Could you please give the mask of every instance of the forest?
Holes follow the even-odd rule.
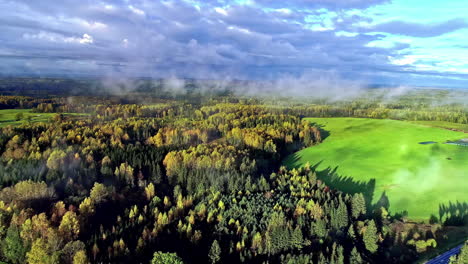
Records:
[[[390,211],[384,198],[374,204],[369,183],[353,181],[346,182],[363,187],[358,191],[329,187],[327,179],[341,180],[332,172],[325,176],[309,164],[296,169],[283,166],[283,159],[301,149],[318,146],[329,136],[329,132],[302,118],[307,117],[353,117],[418,121],[445,121],[454,124],[468,124],[468,110],[464,105],[455,102],[447,104],[440,103],[448,98],[459,97],[446,90],[429,91],[416,90],[403,97],[383,99],[384,92],[371,88],[364,97],[335,101],[317,98],[303,99],[241,96],[228,89],[219,90],[199,89],[211,83],[187,83],[183,93],[177,94],[162,87],[161,82],[140,81],[132,90],[93,89],[100,84],[84,80],[75,81],[56,79],[4,79],[0,86],[0,197],[0,260],[6,263],[269,263],[328,263],[339,264],[372,263],[412,263],[437,253],[440,246],[465,240],[468,236],[468,205],[463,201],[441,206],[439,216],[427,216],[427,221],[417,221]],[[455,263],[463,263],[461,254]]]

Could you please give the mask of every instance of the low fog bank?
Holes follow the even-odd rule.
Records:
[[[252,97],[264,99],[271,99],[280,101],[285,98],[306,102],[317,101],[330,103],[365,100],[368,102],[390,104],[403,100],[410,101],[414,104],[420,104],[436,106],[453,104],[466,106],[468,102],[468,89],[454,89],[431,87],[395,86],[375,85],[368,81],[343,79],[333,72],[322,72],[305,74],[300,76],[285,75],[280,78],[268,80],[241,80],[228,77],[213,79],[196,79],[180,78],[174,75],[167,78],[131,78],[114,74],[98,79],[32,78],[4,78],[0,83],[0,90],[5,95],[18,93],[29,95],[28,90],[32,91],[31,95],[35,94],[38,87],[45,93],[52,95],[78,96],[83,95],[96,95],[115,96],[128,98],[137,103],[144,103],[148,97],[171,97],[233,95],[239,97]]]
[[[103,90],[114,95],[124,95],[139,92],[149,92],[157,96],[163,94],[171,96],[206,95],[233,95],[243,97],[252,97],[278,100],[285,98],[307,101],[319,99],[323,102],[329,103],[360,100],[368,100],[378,103],[389,104],[410,98],[416,103],[430,104],[434,106],[456,104],[465,106],[468,102],[468,90],[462,89],[453,89],[430,87],[376,85],[364,80],[352,80],[340,78],[337,74],[330,72],[325,73],[312,73],[299,76],[285,76],[276,79],[255,81],[234,79],[227,77],[223,79],[186,79],[173,76],[163,79],[144,79],[108,78],[102,80],[101,85]]]

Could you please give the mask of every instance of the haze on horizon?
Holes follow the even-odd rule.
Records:
[[[314,80],[317,76],[368,83],[422,86],[467,87],[468,75],[468,21],[466,17],[468,6],[466,1],[376,0],[295,0],[284,2],[269,0],[204,0],[156,1],[134,0],[104,1],[50,1],[0,0],[0,63],[0,75],[7,76],[40,75],[130,77],[268,80],[297,78]]]

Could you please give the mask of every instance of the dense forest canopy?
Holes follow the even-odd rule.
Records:
[[[431,252],[441,243],[448,243],[467,235],[468,212],[466,203],[454,203],[440,209],[442,214],[422,223],[389,213],[385,201],[373,204],[366,189],[353,193],[328,187],[311,165],[292,170],[281,166],[282,159],[295,151],[320,144],[328,132],[305,121],[302,117],[355,117],[442,121],[463,124],[468,124],[468,107],[454,93],[466,96],[463,92],[415,89],[402,96],[386,97],[384,90],[370,89],[361,96],[337,101],[324,98],[273,98],[269,96],[249,97],[238,95],[228,88],[216,89],[208,82],[187,81],[182,92],[175,93],[164,87],[163,81],[140,80],[131,89],[123,86],[116,90],[94,89],[100,85],[97,81],[52,79],[5,79],[0,86],[0,109],[19,110],[13,119],[0,113],[0,253],[0,260],[9,263],[327,263],[409,263]],[[36,120],[40,115],[51,114],[47,122]]]

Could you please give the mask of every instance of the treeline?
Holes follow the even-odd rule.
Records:
[[[357,107],[353,106],[353,103],[345,105],[330,105],[326,104],[322,105],[293,106],[289,107],[285,107],[269,106],[270,111],[274,113],[284,113],[304,117],[352,117],[401,120],[420,121],[444,121],[463,124],[468,124],[468,110],[462,106],[428,106],[427,108],[415,109],[411,107],[399,108],[390,108],[386,105],[379,105],[367,108]]]

